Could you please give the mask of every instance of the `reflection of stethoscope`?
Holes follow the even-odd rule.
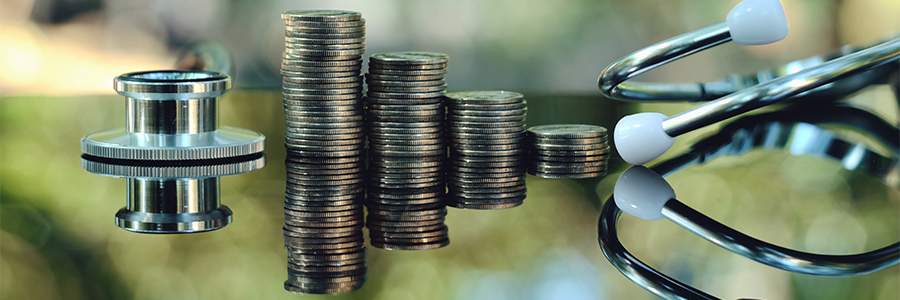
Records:
[[[790,64],[784,73],[761,72],[757,78],[735,78],[725,82],[680,85],[643,83],[624,83],[628,79],[670,62],[732,40],[739,44],[754,45],[771,43],[783,39],[787,33],[787,24],[783,10],[778,0],[746,0],[733,9],[725,22],[684,34],[637,51],[613,63],[602,72],[598,80],[601,92],[607,97],[623,100],[656,101],[712,101],[670,117],[657,113],[641,113],[627,116],[620,120],[614,129],[614,142],[619,155],[628,163],[639,165],[654,160],[669,149],[677,136],[758,108],[790,99],[822,92],[850,93],[884,78],[886,73],[897,70],[895,63],[882,69],[877,67],[899,60],[900,54],[900,37],[823,62],[817,58]]]
[[[604,204],[599,223],[599,240],[601,248],[609,261],[628,278],[659,297],[667,299],[718,299],[666,275],[644,264],[625,249],[617,235],[617,221],[621,210],[645,219],[668,219],[697,235],[723,248],[769,266],[796,273],[826,276],[848,276],[870,273],[900,263],[900,242],[869,252],[851,255],[823,255],[798,251],[770,244],[748,236],[717,222],[677,200],[673,190],[663,178],[685,167],[706,162],[720,156],[739,155],[755,148],[784,149],[795,155],[809,155],[838,160],[844,168],[868,174],[885,182],[889,187],[900,188],[900,166],[898,160],[900,130],[868,112],[840,104],[823,107],[795,107],[770,113],[743,118],[726,126],[718,133],[695,144],[689,152],[661,163],[650,169],[639,166],[632,167],[622,175],[616,185],[614,195]],[[817,125],[835,123],[857,130],[883,143],[882,148],[888,149],[888,154],[877,153],[862,144],[843,140],[838,134]]]

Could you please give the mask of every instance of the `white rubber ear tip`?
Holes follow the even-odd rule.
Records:
[[[726,23],[729,29],[733,41],[739,44],[748,45],[761,45],[773,43],[784,39],[788,33],[788,26],[786,17],[780,1],[776,0],[744,0],[732,9],[727,16]]]
[[[637,165],[641,165],[651,161],[657,158],[668,150],[674,143],[674,138],[665,133],[662,127],[662,121],[668,118],[664,115],[659,113],[641,113],[623,117],[616,125],[614,132],[614,141],[617,151],[624,161],[630,164]]]
[[[643,166],[633,166],[622,174],[616,183],[614,193],[615,204],[622,210],[637,217],[650,220],[657,220],[663,218],[662,211],[663,207],[667,201],[675,198],[675,194],[672,188],[662,177]]]

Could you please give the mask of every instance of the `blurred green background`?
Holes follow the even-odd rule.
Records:
[[[525,93],[529,107],[528,125],[563,123],[599,124],[611,129],[620,116],[639,111],[680,112],[692,104],[633,105],[603,99],[596,88],[596,76],[610,62],[646,45],[720,21],[738,1],[638,0],[632,1],[565,0],[561,1],[197,1],[3,0],[0,9],[0,153],[0,298],[5,299],[283,299],[306,298],[388,299],[655,299],[607,263],[597,244],[597,211],[626,165],[613,158],[609,175],[603,179],[573,180],[528,179],[528,198],[522,207],[496,211],[451,210],[447,218],[452,244],[439,250],[400,252],[369,248],[369,280],[361,290],[340,296],[298,296],[283,290],[287,263],[281,234],[284,185],[284,128],[278,74],[283,33],[280,11],[295,9],[334,8],[361,11],[367,20],[367,53],[412,50],[445,52],[451,56],[449,79],[450,90],[503,89]],[[216,232],[185,235],[140,235],[115,228],[113,215],[125,202],[125,181],[91,174],[80,168],[79,139],[87,133],[124,125],[124,102],[111,88],[112,77],[130,71],[171,68],[182,47],[201,38],[222,41],[235,58],[235,89],[221,100],[221,124],[260,131],[268,137],[268,166],[260,171],[222,179],[222,201],[235,211],[234,224]],[[742,157],[721,159],[680,172],[669,179],[680,199],[721,222],[774,244],[820,253],[847,254],[879,248],[900,239],[900,193],[864,175],[841,171],[838,163],[774,151],[756,151]],[[894,267],[865,276],[832,278],[798,275],[772,269],[711,245],[667,221],[647,221],[623,215],[620,222],[624,244],[644,262],[721,298],[810,299],[900,299],[900,269]],[[900,0],[798,1],[784,0],[791,31],[786,40],[770,46],[746,47],[728,44],[642,75],[639,79],[686,82],[716,80],[733,73],[745,73],[832,51],[844,44],[868,45],[900,31]],[[885,87],[873,87],[853,96],[853,101],[898,125],[898,109],[892,93]],[[666,158],[680,153],[692,142],[716,129],[711,128],[683,136]]]

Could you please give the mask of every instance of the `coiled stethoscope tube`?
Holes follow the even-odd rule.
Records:
[[[742,154],[751,149],[764,148],[788,149],[793,154],[819,156],[839,160],[846,169],[861,171],[880,179],[893,188],[900,186],[900,165],[897,158],[900,130],[868,112],[848,106],[841,105],[822,108],[800,107],[744,118],[726,126],[720,133],[699,142],[689,152],[666,161],[650,169],[635,167],[626,171],[637,177],[645,176],[644,180],[631,180],[645,190],[654,190],[653,180],[663,185],[662,194],[671,193],[672,199],[649,201],[628,207],[633,200],[624,202],[614,196],[607,201],[603,208],[599,222],[599,243],[607,259],[628,278],[659,297],[667,299],[717,299],[710,295],[665,275],[643,263],[627,251],[618,239],[616,224],[622,205],[632,213],[649,219],[665,217],[703,238],[730,251],[773,267],[797,273],[827,276],[849,276],[869,273],[895,265],[900,261],[900,242],[879,249],[856,255],[823,255],[798,251],[766,243],[736,231],[692,209],[674,198],[674,194],[659,174],[665,177],[688,166],[705,162],[720,156]],[[838,123],[871,133],[872,137],[882,142],[892,154],[884,156],[859,144],[843,140],[830,131],[816,125],[820,123]],[[620,195],[618,182],[616,195]]]

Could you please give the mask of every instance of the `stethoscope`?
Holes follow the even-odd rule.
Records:
[[[668,219],[704,239],[729,251],[772,267],[795,273],[825,276],[850,276],[870,273],[898,264],[900,260],[900,242],[867,252],[849,255],[827,255],[804,252],[774,245],[751,237],[715,221],[676,199],[674,191],[664,178],[682,169],[707,162],[723,156],[740,155],[754,149],[783,149],[794,155],[816,156],[836,160],[846,169],[868,174],[894,188],[900,187],[899,129],[866,111],[838,103],[830,103],[823,107],[797,107],[743,118],[727,125],[715,135],[695,143],[688,152],[665,161],[649,169],[642,166],[634,166],[624,172],[617,182],[613,196],[604,204],[599,222],[599,243],[604,254],[611,263],[629,279],[657,296],[666,299],[719,299],[713,296],[668,276],[644,263],[625,249],[618,237],[617,221],[622,211],[644,219]],[[844,139],[826,126],[835,124],[861,132],[880,142],[881,152],[873,150],[866,145]]]
[[[900,188],[900,129],[870,113],[835,101],[873,84],[883,83],[891,76],[896,80],[900,64],[900,38],[894,38],[863,49],[844,48],[840,53],[829,57],[816,57],[790,63],[781,69],[762,71],[747,77],[735,76],[719,82],[692,84],[669,84],[624,82],[630,78],[667,63],[732,40],[740,44],[751,45],[771,43],[783,39],[787,33],[785,15],[778,0],[745,0],[730,12],[725,22],[679,36],[640,50],[613,63],[600,74],[598,84],[603,95],[618,100],[650,102],[671,101],[709,101],[699,106],[670,117],[657,113],[641,113],[624,117],[617,124],[614,131],[615,147],[624,161],[636,165],[623,173],[617,181],[613,196],[604,205],[599,223],[599,242],[605,256],[626,277],[659,297],[667,299],[718,299],[668,276],[645,264],[627,251],[618,239],[616,222],[622,211],[644,219],[666,219],[727,250],[772,267],[796,273],[826,276],[850,276],[874,272],[900,263],[900,243],[855,255],[824,255],[793,250],[761,241],[730,228],[704,215],[678,200],[664,177],[684,168],[709,161],[721,156],[742,154],[754,148],[783,149],[795,155],[811,155],[837,160],[846,169],[866,173],[880,179],[893,188]],[[672,146],[677,136],[759,108],[781,102],[816,105],[794,105],[772,112],[746,117],[725,126],[718,133],[695,144],[689,151],[650,168],[639,166],[658,158]],[[889,153],[885,154],[848,140],[822,126],[822,123],[838,123],[880,141]]]
[[[745,0],[734,8],[724,22],[675,37],[637,51],[613,63],[603,70],[598,80],[599,89],[606,97],[622,100],[653,101],[712,101],[672,116],[648,112],[626,116],[617,123],[614,132],[614,143],[617,151],[625,162],[636,165],[642,165],[659,157],[673,145],[675,137],[683,134],[762,107],[806,95],[818,88],[850,93],[886,76],[882,73],[894,71],[898,68],[893,64],[867,75],[863,73],[898,60],[900,56],[900,38],[894,38],[867,48],[845,54],[825,62],[815,59],[789,65],[786,72],[780,74],[769,72],[752,79],[737,78],[723,82],[686,85],[643,83],[624,83],[628,79],[673,61],[732,40],[739,44],[756,45],[772,43],[783,39],[787,33],[787,22],[779,0]],[[825,86],[832,83],[841,88]]]

